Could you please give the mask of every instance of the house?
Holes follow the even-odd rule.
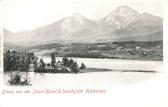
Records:
[[[62,65],[63,65],[61,61],[58,61],[56,64],[58,70],[61,70],[62,69]]]
[[[45,68],[45,70],[53,70],[55,69],[51,66],[46,65]]]
[[[140,49],[140,47],[138,46],[136,46],[136,50]]]

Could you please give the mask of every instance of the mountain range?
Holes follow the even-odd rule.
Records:
[[[128,41],[132,40],[139,41],[152,41],[163,40],[163,20],[161,17],[155,16],[149,13],[143,13],[141,14],[131,8],[127,6],[120,6],[112,11],[112,12],[103,18],[98,21],[93,21],[85,17],[78,13],[75,13],[73,16],[62,19],[55,22],[51,24],[34,29],[30,31],[26,31],[16,32],[14,33],[6,29],[4,29],[4,43],[10,43],[18,45],[28,45],[26,46],[52,43],[59,43],[76,42],[74,43],[81,42],[79,43],[86,42],[95,42],[116,41]]]

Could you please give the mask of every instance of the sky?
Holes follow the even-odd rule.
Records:
[[[58,20],[71,16],[75,13],[79,13],[87,18],[91,19],[92,20],[99,20],[104,17],[106,16],[113,10],[119,6],[127,5],[140,13],[147,12],[157,16],[163,17],[163,5],[162,0],[4,0],[1,2],[1,6],[3,6],[3,27],[14,32],[25,30],[29,30],[42,26],[55,22]]]

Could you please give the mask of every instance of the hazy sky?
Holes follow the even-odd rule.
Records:
[[[45,25],[66,17],[71,16],[75,13],[79,13],[86,17],[87,18],[95,20],[98,20],[104,17],[109,14],[112,10],[119,6],[126,5],[127,5],[139,12],[139,13],[148,12],[155,15],[159,16],[163,16],[162,0],[4,0],[4,1],[0,3],[3,3],[3,17],[4,27],[12,31],[17,31],[34,29],[34,28]]]

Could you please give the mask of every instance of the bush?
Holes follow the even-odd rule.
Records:
[[[84,63],[81,63],[80,69],[85,69],[86,67]]]
[[[31,85],[30,82],[30,77],[29,79],[27,72],[25,75],[17,71],[16,72],[12,72],[12,74],[10,76],[10,80],[8,81],[10,85]]]
[[[78,66],[76,62],[73,62],[70,66],[71,72],[73,72],[77,74],[79,71],[79,70]]]

